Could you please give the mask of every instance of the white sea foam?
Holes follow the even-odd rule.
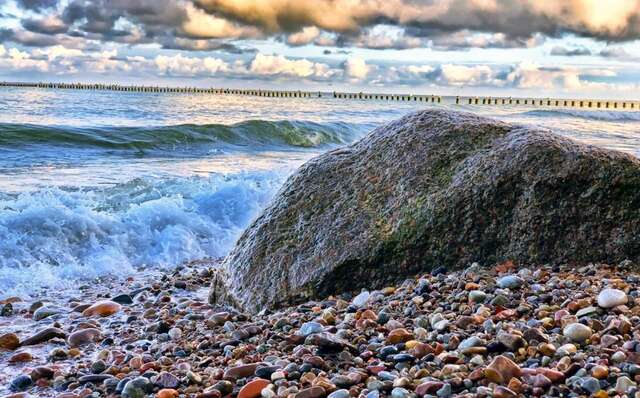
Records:
[[[108,275],[128,276],[141,267],[168,268],[189,260],[223,256],[230,250],[239,235],[271,197],[282,182],[286,172],[258,172],[228,176],[214,175],[208,178],[167,179],[163,180],[139,179],[110,188],[74,190],[49,189],[12,195],[0,194],[0,291],[2,296],[17,294],[24,296],[43,286],[65,288],[72,287],[78,280]]]

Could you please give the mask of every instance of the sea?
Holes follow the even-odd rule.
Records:
[[[448,97],[441,104],[324,98],[269,98],[232,95],[65,90],[1,87],[0,92],[0,298],[15,295],[27,297],[45,289],[73,289],[80,283],[105,277],[125,278],[143,270],[170,270],[188,261],[223,258],[232,248],[237,238],[273,197],[288,176],[305,161],[321,153],[354,142],[373,129],[410,112],[432,107],[473,112],[505,121],[548,129],[576,140],[640,156],[640,112],[627,110],[587,110],[547,108],[457,105]]]

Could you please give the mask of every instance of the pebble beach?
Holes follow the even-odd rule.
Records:
[[[530,396],[640,396],[636,385],[640,379],[640,276],[629,261],[614,265],[516,267],[511,261],[486,268],[475,264],[464,271],[448,272],[442,268],[379,290],[362,290],[254,316],[208,305],[206,297],[210,275],[216,263],[199,262],[187,264],[167,274],[142,274],[123,283],[115,279],[81,287],[76,295],[50,293],[28,300],[15,296],[2,301],[0,323],[0,389],[5,397],[129,397],[268,398],[427,397],[472,396],[503,397]]]

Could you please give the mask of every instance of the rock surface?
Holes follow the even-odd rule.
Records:
[[[210,295],[210,302],[230,304],[252,311],[285,305],[360,287],[379,287],[403,277],[438,267],[459,268],[476,261],[486,265],[512,259],[515,263],[573,262],[640,260],[640,170],[640,160],[626,154],[581,144],[546,131],[511,125],[465,113],[430,110],[410,115],[380,128],[353,145],[326,153],[306,163],[285,184],[268,208],[245,232],[214,278]]]

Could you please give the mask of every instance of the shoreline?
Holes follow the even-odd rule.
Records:
[[[342,295],[254,316],[213,307],[206,302],[211,264],[193,263],[168,273],[129,278],[124,286],[108,280],[99,286],[89,285],[81,296],[64,298],[53,294],[46,306],[59,313],[34,321],[34,302],[13,302],[15,315],[0,318],[3,344],[8,342],[6,325],[11,323],[20,342],[46,328],[56,327],[66,335],[30,346],[0,351],[0,393],[4,396],[24,397],[31,396],[64,398],[98,396],[221,398],[230,394],[244,398],[316,398],[440,396],[454,395],[506,397],[520,395],[591,394],[602,397],[622,392],[634,394],[636,381],[640,381],[640,357],[635,340],[640,334],[640,291],[636,289],[640,274],[630,271],[626,262],[615,268],[599,264],[574,269],[570,266],[519,268],[508,262],[491,268],[471,267],[464,271],[447,273],[438,270],[377,291]],[[80,311],[108,296],[121,303],[113,314],[103,317],[83,315]],[[603,308],[599,299],[605,287],[623,291],[625,303],[613,293],[614,307]],[[128,379],[137,379],[125,390],[131,394],[118,395]],[[7,363],[10,358],[21,355],[24,362]],[[123,292],[133,296],[129,305],[125,296],[113,298]]]

